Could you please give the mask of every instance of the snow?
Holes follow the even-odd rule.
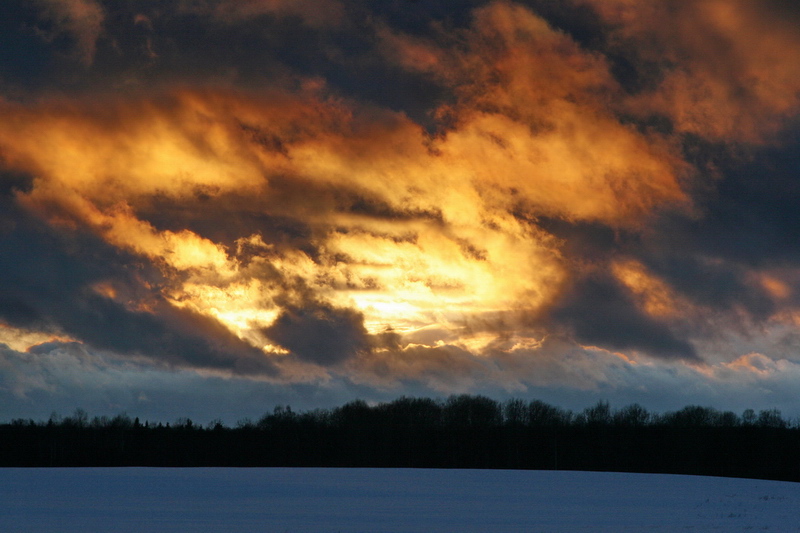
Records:
[[[0,531],[9,532],[271,532],[285,533],[482,532],[757,531],[800,531],[800,483],[668,475],[551,471],[380,469],[224,468],[172,469],[144,468],[89,468],[85,469],[0,469]]]

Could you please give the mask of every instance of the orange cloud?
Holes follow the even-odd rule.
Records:
[[[619,120],[614,101],[622,95],[603,57],[581,49],[570,37],[550,27],[545,21],[522,6],[506,2],[494,2],[475,11],[473,27],[441,44],[380,29],[385,54],[404,68],[421,70],[453,88],[459,99],[456,105],[440,108],[439,113],[451,124],[433,146],[458,167],[464,167],[485,196],[534,213],[580,220],[593,220],[615,225],[635,224],[640,218],[661,206],[686,202],[679,183],[686,167],[663,139],[642,134]]]
[[[789,370],[794,364],[784,359],[775,360],[761,353],[756,352],[743,355],[732,361],[723,365],[723,368],[743,373],[759,378],[765,378],[782,371]]]
[[[51,333],[18,328],[0,322],[0,345],[4,344],[15,351],[24,352],[37,345],[49,342],[70,342],[73,340],[68,337]]]
[[[621,282],[635,295],[641,306],[649,315],[656,317],[671,317],[677,315],[679,311],[679,305],[678,298],[664,281],[649,273],[644,265],[634,260],[620,260],[612,263],[611,270],[617,279]],[[681,308],[685,313],[687,303],[683,302]]]
[[[783,127],[785,119],[797,115],[800,89],[800,36],[796,30],[799,21],[796,13],[777,2],[752,2],[745,0],[696,0],[680,2],[635,2],[628,0],[581,0],[591,4],[606,21],[613,25],[616,45],[622,52],[635,50],[639,60],[660,66],[663,76],[653,87],[630,99],[630,110],[640,114],[664,114],[672,120],[678,131],[698,134],[711,139],[759,143],[768,139]]]
[[[315,374],[300,363],[295,364],[265,332],[283,316],[293,339],[302,338],[302,327],[316,320],[361,318],[369,336],[393,330],[407,347],[424,338],[425,348],[438,347],[473,327],[458,349],[479,353],[496,342],[519,316],[538,314],[558,296],[569,276],[559,241],[536,224],[537,217],[546,216],[634,228],[659,209],[688,203],[680,183],[686,167],[665,139],[643,133],[619,120],[614,102],[621,94],[603,58],[586,50],[523,7],[496,1],[476,11],[470,28],[434,43],[381,29],[383,52],[404,67],[420,69],[452,88],[457,101],[438,110],[443,129],[433,137],[403,114],[328,98],[317,82],[295,92],[273,90],[257,94],[218,89],[173,90],[155,95],[121,95],[88,101],[62,98],[26,103],[1,102],[0,144],[5,164],[35,176],[32,191],[17,194],[18,201],[53,224],[92,231],[113,246],[146,259],[160,268],[166,280],[159,295],[172,306],[211,319],[299,375]],[[257,227],[227,225],[237,206],[261,217],[284,217],[304,227],[303,246],[285,245]],[[218,221],[218,232],[184,227],[178,213],[158,212],[159,202],[189,210],[202,208],[205,222]],[[287,312],[312,303],[329,314],[321,317],[291,317]],[[245,2],[235,9],[290,9],[284,2]],[[642,297],[657,312],[653,281]],[[629,269],[620,276],[642,281],[644,274]],[[133,308],[145,309],[146,302],[125,302]],[[539,343],[533,339],[517,339],[520,346]],[[119,298],[119,292],[103,290],[104,297]]]
[[[213,317],[259,348],[269,344],[259,331],[277,317],[281,305],[303,305],[302,291],[311,291],[314,299],[361,312],[371,333],[389,326],[408,333],[434,322],[450,328],[469,317],[539,307],[553,297],[563,273],[555,241],[548,234],[511,215],[503,204],[484,194],[485,185],[473,171],[479,153],[464,162],[445,154],[445,149],[433,150],[419,126],[394,113],[355,115],[337,102],[284,94],[262,99],[236,93],[182,92],[161,98],[111,101],[106,103],[49,102],[33,105],[3,104],[7,120],[0,127],[0,141],[7,164],[35,175],[34,188],[18,200],[54,223],[91,230],[113,245],[152,260],[173,282],[162,294],[171,304]],[[169,198],[178,203],[196,200],[199,194],[206,198],[207,218],[215,217],[216,199],[231,195],[254,198],[252,208],[302,219],[314,232],[315,259],[300,250],[275,248],[257,234],[232,235],[255,252],[245,265],[234,248],[188,230],[161,229],[140,214],[154,198]],[[337,203],[336,194],[356,194],[396,214],[387,218]],[[302,183],[306,193],[283,203],[270,197],[288,180]]]

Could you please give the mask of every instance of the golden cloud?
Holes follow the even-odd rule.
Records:
[[[444,158],[469,172],[467,178],[477,181],[482,194],[511,208],[512,203],[537,215],[550,215],[569,219],[599,221],[613,225],[635,224],[645,215],[666,204],[676,205],[687,202],[679,181],[687,168],[664,139],[644,134],[619,120],[615,103],[622,95],[603,57],[580,48],[569,36],[550,27],[544,20],[521,6],[505,2],[494,2],[475,11],[473,26],[442,45],[381,29],[384,53],[405,68],[423,70],[451,87],[459,97],[457,104],[441,108],[439,112],[451,125],[434,145]]]
[[[667,318],[676,316],[681,312],[685,313],[688,303],[681,301],[667,283],[650,273],[640,262],[633,260],[615,260],[611,266],[611,270],[615,277],[634,294],[641,308],[650,316]]]
[[[612,25],[619,49],[635,50],[641,61],[659,65],[663,75],[652,87],[629,100],[630,110],[641,115],[662,114],[670,117],[678,131],[698,134],[710,139],[757,143],[767,140],[783,127],[786,118],[797,114],[800,90],[800,36],[797,31],[798,16],[777,1],[753,2],[746,0],[694,0],[679,2],[635,2],[628,0],[580,0],[592,5],[603,18]]]
[[[656,210],[688,203],[680,183],[686,167],[666,139],[642,132],[619,120],[614,102],[621,94],[603,57],[587,51],[522,6],[497,1],[475,12],[473,25],[460,34],[429,42],[382,29],[382,52],[404,67],[420,69],[453,88],[455,104],[438,109],[442,130],[433,136],[405,115],[329,97],[313,82],[297,92],[271,90],[258,94],[219,89],[173,89],[156,94],[95,97],[92,101],[62,98],[23,103],[0,102],[0,150],[6,165],[35,176],[32,191],[17,194],[18,201],[53,224],[91,231],[112,245],[158,265],[168,281],[158,290],[169,305],[214,319],[239,338],[286,364],[286,347],[277,346],[265,331],[292,310],[312,303],[327,311],[312,320],[362,318],[367,332],[374,337],[388,330],[404,339],[394,353],[413,358],[424,352],[448,361],[457,350],[487,350],[507,319],[540,312],[555,299],[569,276],[559,241],[536,224],[544,216],[634,228]],[[262,215],[288,218],[308,229],[302,248],[279,242],[260,228],[226,227],[234,205]],[[669,311],[667,291],[638,267],[619,265],[617,275],[639,295],[653,314]],[[154,213],[154,205],[166,199],[171,206],[202,207],[204,220],[220,222],[218,233],[177,225],[186,222],[173,212]],[[427,348],[440,346],[467,328],[476,328],[462,346],[428,352],[414,349],[409,339],[424,337]],[[246,2],[235,9],[290,9],[284,2]],[[98,286],[98,294],[117,300],[122,292]],[[145,302],[125,302],[137,309],[148,309]],[[310,373],[303,365],[294,368],[297,375]],[[302,319],[289,324],[301,329]],[[519,339],[520,346],[536,341]]]

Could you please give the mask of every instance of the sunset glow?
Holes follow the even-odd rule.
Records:
[[[11,51],[0,57],[0,244],[4,261],[0,302],[1,387],[21,402],[73,382],[41,354],[82,350],[97,373],[119,372],[110,388],[140,387],[122,377],[126,371],[175,373],[248,383],[273,398],[302,385],[335,397],[467,392],[603,391],[607,396],[668,402],[688,383],[703,393],[696,401],[733,398],[753,380],[771,380],[773,366],[800,378],[796,319],[798,269],[795,204],[800,100],[800,11],[780,1],[711,0],[635,2],[625,0],[507,1],[408,2],[227,0],[147,1],[124,6],[101,0],[12,0],[2,13]],[[775,403],[800,412],[778,381],[764,386]],[[48,374],[48,387],[9,385],[32,373]],[[286,398],[313,397],[306,389]]]

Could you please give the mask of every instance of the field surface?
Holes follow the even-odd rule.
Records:
[[[550,471],[271,468],[265,469],[194,468],[190,469],[122,468],[88,469],[0,469],[0,531],[15,532],[286,532],[378,533],[383,532],[477,532],[762,531],[784,532],[800,530],[800,484],[770,481],[667,475]]]

